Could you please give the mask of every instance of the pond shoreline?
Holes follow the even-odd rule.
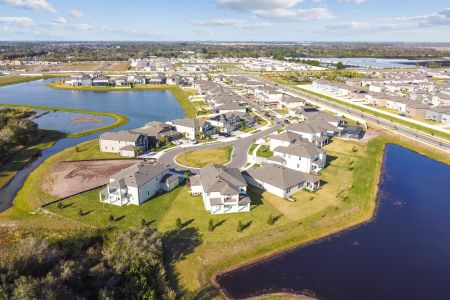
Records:
[[[279,258],[279,257],[309,246],[327,241],[376,221],[380,206],[379,197],[379,189],[383,181],[383,175],[386,171],[386,146],[390,144],[406,148],[406,149],[424,157],[424,158],[436,160],[438,162],[450,165],[449,160],[441,157],[433,157],[433,155],[426,154],[416,148],[417,149],[411,149],[412,147],[406,147],[403,142],[385,141],[383,145],[382,158],[382,162],[379,168],[379,173],[375,199],[370,201],[375,204],[370,216],[366,220],[362,217],[360,222],[356,224],[350,224],[348,226],[336,231],[331,231],[327,234],[322,235],[304,242],[292,247],[269,254],[257,259],[251,260],[233,267],[228,268],[213,274],[211,278],[211,282],[215,288],[217,288],[226,299],[233,299],[226,289],[219,284],[219,277],[231,273],[239,272],[260,264]],[[250,298],[261,299],[274,293],[273,291],[266,293],[256,293],[249,296]],[[310,294],[304,294],[287,291],[287,294],[303,297],[310,297]],[[282,289],[283,293],[286,291]]]

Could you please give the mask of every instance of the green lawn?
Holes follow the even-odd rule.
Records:
[[[247,262],[273,254],[361,223],[371,218],[376,205],[375,201],[385,143],[394,142],[407,146],[450,164],[450,159],[442,153],[400,140],[392,135],[382,135],[367,141],[353,142],[336,139],[326,147],[329,158],[329,166],[319,175],[324,184],[319,191],[312,193],[302,191],[295,194],[296,202],[289,202],[263,191],[249,187],[248,193],[252,201],[251,211],[247,213],[212,216],[204,210],[202,198],[190,196],[187,185],[153,199],[138,207],[131,206],[119,207],[100,203],[98,199],[98,191],[92,191],[63,201],[65,208],[59,209],[54,205],[48,207],[50,212],[61,215],[60,221],[67,220],[69,226],[85,225],[97,227],[106,227],[110,225],[108,220],[111,213],[117,220],[112,226],[119,228],[131,226],[140,226],[142,218],[162,232],[174,232],[177,218],[181,218],[185,228],[178,234],[183,244],[168,244],[169,248],[174,250],[189,249],[188,253],[174,265],[180,285],[186,292],[186,298],[190,298],[199,290],[211,286],[210,277],[217,272],[235,267]],[[44,177],[49,165],[57,160],[52,157],[45,162],[46,168],[32,174],[24,188],[28,193],[27,198],[22,195],[21,206],[26,207],[26,200],[36,205],[36,197],[40,198],[38,178]],[[92,141],[85,144],[86,150],[77,152],[73,149],[64,152],[58,159],[72,159],[100,155]],[[236,231],[239,220],[248,226],[241,234]],[[278,219],[273,226],[266,223],[270,214]],[[213,232],[208,231],[208,223],[211,218],[216,226]],[[79,215],[80,208],[86,213],[83,217]],[[28,215],[22,215],[28,219],[36,217]],[[34,183],[34,190],[29,186]],[[52,214],[47,218],[55,218]]]
[[[259,157],[268,158],[273,156],[274,155],[273,151],[271,151],[269,150],[269,146],[263,145],[257,150],[256,156],[257,155]]]
[[[43,106],[26,105],[18,104],[1,103],[0,106],[21,109],[30,109],[49,110],[54,111],[69,112],[89,114],[100,115],[105,116],[109,116],[114,118],[114,122],[112,124],[80,132],[68,134],[66,137],[71,138],[85,136],[95,133],[112,129],[117,127],[122,126],[128,123],[128,117],[124,115],[118,113],[108,112],[102,112],[86,110],[59,108]]]
[[[248,151],[248,154],[252,155],[255,149],[259,144],[252,144]]]
[[[0,86],[4,86],[9,85],[20,83],[33,81],[43,79],[51,78],[56,77],[52,75],[34,76],[30,76],[10,75],[6,75],[4,76],[0,76]]]
[[[2,187],[14,177],[18,171],[22,169],[35,157],[41,152],[39,151],[46,149],[50,147],[60,138],[64,137],[63,133],[57,131],[47,130],[39,130],[38,134],[39,136],[34,144],[10,156],[4,164],[0,165],[0,188]]]
[[[185,166],[199,168],[212,164],[225,164],[230,161],[232,150],[232,146],[227,146],[229,147],[225,147],[208,149],[189,151],[181,154],[176,157],[176,161],[181,164]]]

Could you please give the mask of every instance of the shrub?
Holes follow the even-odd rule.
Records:
[[[238,222],[237,228],[237,232],[242,232],[244,229],[244,225],[240,219]]]
[[[275,219],[271,213],[268,217],[267,222],[267,224],[272,225],[275,223]]]
[[[114,215],[110,214],[112,215],[109,215],[109,222],[112,223],[116,220],[115,219]]]
[[[58,202],[57,207],[59,209],[63,209],[63,205],[62,202]]]
[[[181,230],[183,226],[182,222],[180,218],[177,218],[176,221],[176,226],[178,230]]]
[[[82,216],[84,215],[84,213],[82,209],[79,209],[79,215]]]
[[[214,229],[214,223],[212,218],[209,220],[208,229],[211,233]]]

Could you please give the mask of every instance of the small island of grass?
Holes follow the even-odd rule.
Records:
[[[217,148],[209,149],[197,150],[186,152],[181,154],[176,157],[176,162],[184,166],[190,167],[199,168],[212,164],[225,164],[230,161],[232,150],[232,146]]]

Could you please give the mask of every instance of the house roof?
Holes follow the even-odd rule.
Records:
[[[142,134],[137,132],[127,131],[123,130],[123,131],[112,132],[108,132],[104,133],[100,136],[100,139],[107,140],[123,141],[132,142],[136,142],[137,140]]]
[[[111,176],[111,179],[115,180],[120,182],[122,179],[126,186],[137,187],[141,186],[147,182],[153,179],[162,173],[168,170],[167,166],[160,164],[153,164],[146,162],[140,162],[124,169],[117,173]]]
[[[247,186],[246,182],[240,173],[239,169],[232,168],[228,168],[221,165],[213,164],[200,169],[199,172],[204,191],[208,193],[213,192],[219,192],[222,194],[234,194],[239,193],[239,187]]]
[[[203,127],[203,126],[206,122],[207,121],[197,119],[185,118],[183,119],[177,119],[173,121],[172,120],[173,125],[184,126],[184,127],[195,128]]]
[[[249,176],[255,179],[271,185],[278,188],[285,190],[292,187],[296,186],[306,181],[314,182],[318,182],[320,178],[301,172],[290,169],[274,164],[263,164],[261,167],[257,168],[250,169],[246,171]]]
[[[322,153],[324,153],[324,151],[320,149],[312,143],[311,142],[303,141],[296,141],[295,143],[291,144],[286,147],[280,146],[275,148],[274,151],[275,152],[292,155],[299,157],[313,158],[314,157]]]
[[[294,132],[289,131],[276,135],[274,134],[269,136],[271,139],[283,141],[292,143],[293,141],[302,139],[302,137],[301,135]]]
[[[323,120],[312,120],[314,121],[310,121],[303,123],[287,125],[286,129],[288,131],[307,133],[315,134],[317,133],[321,133],[325,131],[334,131],[335,127],[331,125],[327,122]]]

